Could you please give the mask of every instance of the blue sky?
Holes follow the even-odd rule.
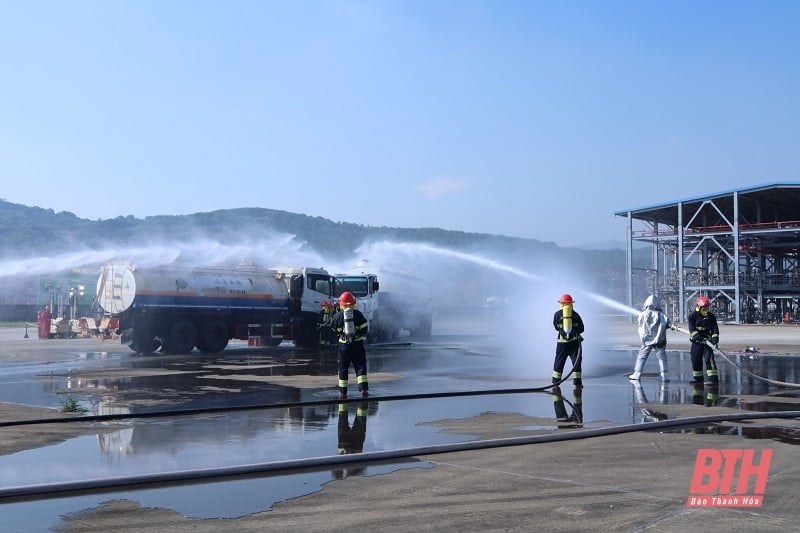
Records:
[[[625,239],[625,224],[613,212],[752,185],[800,179],[799,40],[800,2],[688,1],[300,1],[6,1],[0,2],[0,199],[92,219],[191,213],[238,207],[263,207],[373,226],[430,227],[540,239],[568,246]]]

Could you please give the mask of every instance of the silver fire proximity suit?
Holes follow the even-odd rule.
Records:
[[[642,343],[636,359],[634,370],[629,379],[636,380],[640,378],[642,370],[649,355],[653,350],[658,358],[661,378],[664,382],[669,381],[668,374],[668,364],[666,352],[667,339],[666,335],[667,329],[675,329],[669,319],[661,309],[659,297],[651,294],[644,302],[643,310],[638,317],[638,331]]]

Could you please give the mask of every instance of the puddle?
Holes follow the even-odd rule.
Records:
[[[569,383],[562,384],[562,406],[548,393],[494,395],[379,402],[373,397],[383,396],[545,386],[549,381],[551,356],[542,369],[527,361],[523,367],[461,337],[443,344],[375,346],[370,353],[370,374],[401,377],[372,382],[373,400],[346,404],[348,426],[352,426],[358,406],[365,403],[366,417],[363,451],[380,451],[457,442],[478,438],[472,434],[455,434],[428,423],[448,419],[468,419],[486,413],[516,413],[537,420],[513,426],[518,432],[562,431],[578,425],[572,417],[580,405],[579,421],[587,428],[669,419],[669,406],[715,407],[765,411],[798,410],[800,391],[780,390],[720,361],[721,383],[716,392],[690,386],[691,368],[687,352],[669,351],[671,383],[662,384],[658,377],[647,375],[637,385],[627,380],[636,353],[627,349],[594,353],[594,367],[584,368],[584,389],[576,394]],[[142,356],[121,352],[87,352],[54,364],[0,366],[0,402],[60,409],[65,394],[75,395],[90,414],[135,413],[163,410],[242,406],[317,401],[328,398],[336,383],[336,355],[281,347],[270,350],[233,349],[216,356]],[[334,401],[324,405],[282,407],[169,418],[133,419],[97,424],[97,435],[70,439],[63,443],[0,456],[0,487],[240,465],[336,455],[340,446],[339,403]],[[231,481],[1,505],[8,524],[19,524],[19,529],[48,529],[63,514],[78,513],[108,500],[128,498],[147,506],[173,509],[188,516],[230,518],[267,510],[276,502],[318,491],[324,483],[341,476],[384,474],[402,468],[430,467],[427,463],[401,462],[392,464]],[[756,427],[734,424],[694,428],[690,431],[798,442],[800,430],[778,424]],[[789,356],[748,357],[742,364],[758,375],[793,383],[800,374],[800,358]],[[285,385],[287,377],[307,379],[306,384]],[[37,528],[33,520],[40,520],[45,527]],[[656,368],[655,358],[647,364]]]

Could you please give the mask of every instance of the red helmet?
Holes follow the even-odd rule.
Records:
[[[701,296],[697,298],[696,302],[696,306],[699,307],[710,307],[711,303],[709,299],[705,296]]]
[[[571,295],[566,293],[559,298],[558,302],[561,304],[570,304],[574,303],[574,301]]]
[[[352,306],[356,304],[356,300],[352,293],[345,291],[339,297],[339,301],[340,305],[345,306]]]
[[[321,302],[321,307],[326,308],[330,308],[331,306],[331,304],[326,300],[325,300]]]

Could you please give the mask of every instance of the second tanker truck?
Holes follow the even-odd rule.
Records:
[[[161,349],[167,353],[186,354],[196,348],[202,352],[215,353],[224,350],[231,339],[257,338],[262,345],[276,346],[284,340],[291,340],[299,347],[315,346],[318,342],[318,321],[322,301],[332,299],[334,278],[322,268],[298,267],[266,269],[244,262],[232,267],[200,268],[176,264],[166,266],[144,267],[122,262],[111,262],[105,265],[98,280],[96,302],[108,314],[119,318],[121,342],[138,352],[149,353]]]

